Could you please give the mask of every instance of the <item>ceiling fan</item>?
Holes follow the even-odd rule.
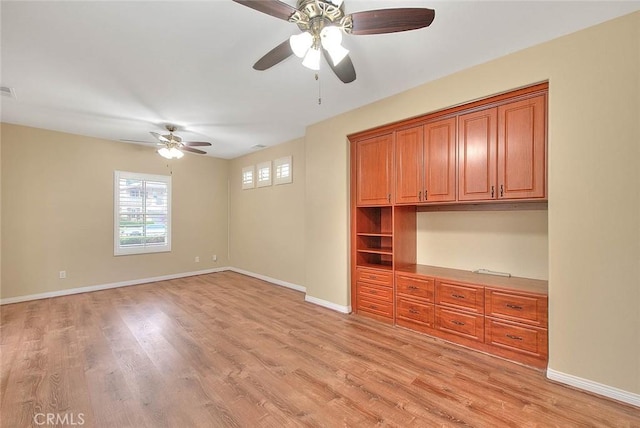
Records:
[[[170,133],[163,135],[156,132],[151,132],[149,133],[159,141],[154,144],[162,147],[156,151],[163,157],[169,159],[179,159],[184,156],[183,151],[199,154],[206,154],[205,151],[193,148],[197,146],[211,146],[212,144],[208,142],[183,141],[181,137],[173,133],[177,130],[177,126],[168,124],[164,126]],[[123,141],[150,143],[146,141],[130,140],[120,140]]]
[[[330,67],[342,82],[349,83],[356,79],[356,73],[348,51],[341,45],[343,33],[356,35],[379,34],[405,31],[428,27],[435,18],[435,11],[427,8],[402,8],[371,10],[345,14],[343,0],[297,0],[297,8],[277,0],[232,0],[238,3],[264,13],[296,24],[302,32],[281,43],[257,61],[252,68],[259,70],[265,70],[294,55],[303,59],[303,66],[318,71],[322,53]]]

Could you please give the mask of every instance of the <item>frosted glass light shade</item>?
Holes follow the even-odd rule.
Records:
[[[167,147],[163,147],[156,152],[166,159],[174,159],[172,158],[179,159],[181,158],[185,155],[181,151],[173,147],[169,149]]]
[[[320,64],[320,49],[310,48],[307,52],[303,61],[302,64],[306,67],[313,70],[319,70]]]
[[[289,40],[291,49],[296,56],[302,59],[311,47],[313,43],[313,36],[308,32],[304,32],[299,34],[291,36]]]
[[[335,26],[327,26],[321,29],[320,35],[322,46],[329,51],[332,47],[341,45],[342,39],[342,30]]]

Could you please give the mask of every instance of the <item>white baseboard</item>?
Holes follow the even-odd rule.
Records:
[[[227,267],[215,268],[198,271],[186,272],[161,276],[124,281],[83,287],[59,290],[48,292],[21,296],[9,298],[0,299],[0,305],[50,298],[82,293],[103,290],[147,283],[181,278],[212,273],[229,270],[228,266]]]
[[[141,284],[206,274],[224,271],[231,271],[252,277],[277,285],[305,293],[305,301],[330,309],[343,313],[351,313],[351,307],[336,304],[332,302],[306,295],[306,287],[237,268],[233,267],[220,267],[211,269],[160,276],[119,282],[104,284],[74,288],[21,296],[10,298],[0,299],[0,305],[10,304],[75,294],[96,291]]]
[[[262,280],[273,284],[288,288],[305,293],[306,293],[306,287],[292,283],[280,280],[263,275],[233,267],[229,267],[228,270],[248,276]]]
[[[238,273],[259,279],[270,283],[288,288],[305,293],[305,301],[314,304],[339,312],[347,314],[351,312],[351,307],[339,305],[331,302],[310,296],[306,293],[306,287],[280,280],[263,275],[233,267],[230,267],[229,270]]]
[[[640,407],[640,394],[636,394],[586,379],[547,368],[547,378],[573,387],[587,391],[629,404]]]
[[[307,294],[305,297],[305,301],[339,312],[347,314],[351,312],[351,307],[347,306],[339,305],[332,302],[321,299],[311,296]]]

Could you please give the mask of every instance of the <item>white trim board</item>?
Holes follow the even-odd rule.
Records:
[[[227,267],[215,268],[198,271],[186,272],[161,276],[146,278],[89,286],[66,289],[49,292],[14,297],[10,298],[0,299],[0,305],[50,298],[89,292],[142,284],[146,283],[162,281],[187,277],[225,271],[230,269]]]
[[[241,274],[255,278],[277,285],[288,288],[305,293],[306,293],[306,287],[292,283],[280,280],[263,275],[255,273],[241,269],[233,267],[229,267],[228,270]]]
[[[332,302],[314,297],[307,294],[305,296],[305,301],[320,306],[339,312],[346,314],[351,313],[351,307],[347,306],[339,305]]]
[[[640,407],[640,394],[636,394],[586,379],[564,373],[548,368],[546,375],[548,379],[561,383],[619,401]]]

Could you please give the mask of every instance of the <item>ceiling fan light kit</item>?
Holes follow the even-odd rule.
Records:
[[[294,55],[303,59],[302,65],[313,70],[319,70],[322,53],[333,71],[342,82],[349,83],[355,80],[356,76],[355,70],[347,49],[341,45],[343,33],[358,35],[391,33],[418,29],[430,26],[435,16],[435,11],[427,8],[404,8],[373,10],[345,14],[343,0],[297,0],[297,8],[278,0],[232,0],[235,2],[280,19],[296,24],[302,32],[293,36],[270,51],[255,63],[253,69],[263,71]]]
[[[164,126],[170,133],[163,135],[153,131],[149,133],[158,140],[155,144],[162,147],[156,151],[161,156],[167,159],[179,159],[183,157],[185,151],[198,154],[206,154],[207,152],[194,148],[194,146],[211,146],[212,144],[208,142],[185,141],[179,136],[174,134],[177,128],[173,125],[168,124]],[[122,140],[124,141],[144,143],[150,143],[146,141],[132,140]]]
[[[179,150],[175,147],[167,148],[169,147],[163,147],[157,151],[158,154],[167,159],[179,159],[183,157],[184,153]]]

